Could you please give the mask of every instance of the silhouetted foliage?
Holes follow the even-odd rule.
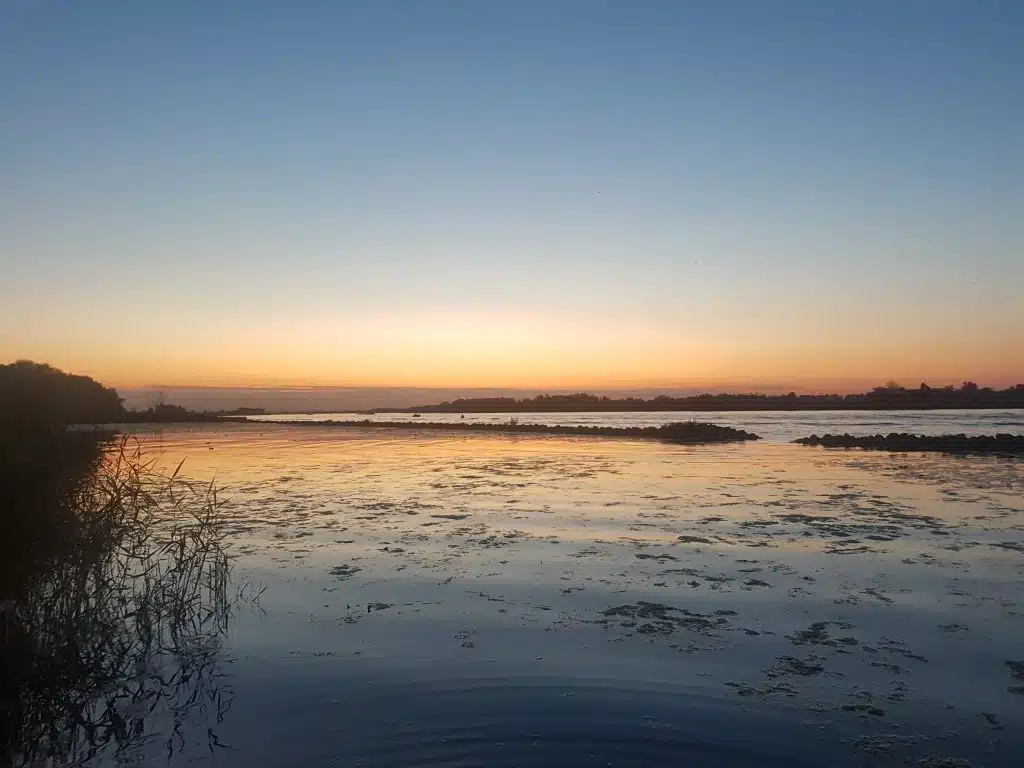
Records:
[[[219,414],[208,412],[195,412],[178,405],[166,404],[158,404],[144,410],[133,410],[125,411],[117,421],[124,423],[180,423],[203,422],[215,422],[224,420]]]
[[[68,374],[50,366],[29,361],[20,361],[0,366],[0,431],[9,432],[61,427],[70,424],[97,424],[117,421],[123,413],[121,401],[115,389],[108,388],[88,377]]]
[[[160,403],[145,410],[125,410],[117,392],[88,377],[66,373],[48,365],[27,361],[0,365],[0,433],[32,433],[41,429],[58,430],[70,425],[141,423],[215,422],[225,420],[221,414],[209,412],[196,412],[177,405]],[[238,416],[261,413],[262,409],[239,409]]]
[[[1000,391],[967,381],[959,388],[951,386],[933,388],[922,382],[919,388],[907,389],[892,381],[867,393],[845,395],[831,394],[799,395],[793,392],[784,395],[748,394],[702,394],[686,397],[659,396],[649,399],[631,397],[616,399],[585,393],[562,395],[544,395],[518,400],[510,397],[460,399],[410,408],[375,409],[370,412],[479,413],[551,412],[663,411],[744,411],[962,409],[1024,408],[1024,385],[1016,385]]]

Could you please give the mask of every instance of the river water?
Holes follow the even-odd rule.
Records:
[[[172,758],[204,765],[514,766],[900,766],[1020,768],[1024,744],[1024,462],[1015,458],[827,450],[781,442],[813,431],[1019,431],[1020,412],[700,414],[699,418],[750,428],[773,440],[703,447],[585,437],[477,434],[261,423],[140,428],[138,436],[148,454],[186,478],[222,487],[236,582],[266,587],[257,607],[238,607],[223,642],[221,665],[232,705],[205,720],[174,726],[171,739],[151,716],[152,739],[131,754],[109,755],[112,764]],[[686,417],[674,414],[556,415],[557,423],[646,424]]]
[[[618,427],[653,426],[693,419],[752,431],[767,440],[785,442],[810,435],[830,433],[862,435],[895,432],[930,434],[963,433],[973,435],[1004,433],[1024,434],[1024,409],[1002,410],[855,411],[679,412],[524,413],[510,414],[477,413],[451,414],[424,413],[420,418],[410,413],[383,413],[370,415],[349,413],[273,414],[250,417],[253,421],[301,421],[305,422],[367,420],[372,422],[503,423],[514,417],[521,423],[553,425],[589,425]]]

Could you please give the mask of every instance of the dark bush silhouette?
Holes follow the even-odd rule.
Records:
[[[0,433],[11,434],[35,433],[41,430],[59,430],[71,425],[85,425],[127,423],[213,422],[223,420],[223,416],[216,413],[192,411],[180,406],[161,403],[142,411],[124,409],[121,399],[115,389],[106,387],[87,376],[68,374],[49,365],[26,361],[0,365]],[[263,412],[256,409],[238,409],[245,413]]]
[[[0,366],[0,432],[22,432],[28,430],[60,428],[69,424],[94,424],[114,422],[120,419],[123,413],[121,400],[116,391],[101,384],[86,376],[68,374],[50,366],[29,361],[19,361]]]

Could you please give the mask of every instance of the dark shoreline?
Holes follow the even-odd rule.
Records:
[[[854,394],[796,394],[772,395],[760,393],[718,394],[707,393],[681,397],[662,395],[647,399],[634,397],[614,398],[587,393],[548,395],[519,399],[509,397],[465,398],[413,407],[366,409],[361,413],[502,413],[649,412],[768,411],[791,411],[930,410],[1005,409],[1024,408],[1024,385],[1018,385],[1002,390],[979,386],[972,382],[966,382],[960,387],[931,387],[926,384],[914,389],[891,385],[877,387],[869,392]]]
[[[366,415],[415,413],[448,414],[474,413],[479,414],[554,413],[642,413],[655,412],[678,413],[733,412],[819,412],[826,411],[847,412],[870,411],[963,411],[986,410],[1024,410],[1024,404],[1018,403],[1005,404],[995,403],[959,405],[924,404],[920,405],[859,403],[847,404],[836,403],[820,404],[792,404],[773,402],[762,404],[751,403],[739,404],[714,403],[703,406],[689,404],[685,406],[629,407],[619,405],[607,408],[566,408],[550,409],[525,407],[512,409],[480,408],[443,408],[436,406],[413,408],[380,408],[345,411],[320,409],[296,411],[280,411],[276,413],[313,414],[347,412]]]
[[[962,434],[940,435],[935,436],[906,433],[891,433],[887,435],[880,434],[863,436],[825,434],[821,436],[813,435],[792,441],[797,444],[832,448],[858,448],[872,450],[958,453],[979,453],[1024,454],[1024,435],[1016,435],[1004,433],[995,435],[969,436]]]
[[[737,442],[760,440],[760,436],[740,429],[701,422],[678,422],[656,427],[553,426],[537,424],[518,424],[411,422],[376,422],[371,420],[349,421],[289,421],[281,420],[268,423],[308,427],[371,428],[465,432],[481,432],[503,434],[535,434],[592,437],[617,437],[635,439],[653,439],[682,444]]]
[[[655,427],[613,427],[582,425],[562,425],[456,422],[388,422],[367,420],[344,420],[311,421],[305,420],[253,421],[242,418],[218,419],[222,423],[318,428],[377,429],[412,432],[423,431],[511,435],[515,434],[656,440],[676,444],[709,444],[742,442],[763,440],[761,436],[741,429],[704,422],[676,422]],[[828,433],[820,436],[815,434],[792,440],[792,444],[835,449],[857,449],[899,452],[922,452],[1017,455],[1024,454],[1024,436],[1007,433],[970,436],[964,434],[930,435],[899,433],[864,435],[836,434]],[[84,441],[109,441],[121,435],[131,434],[131,422],[98,426],[80,425],[70,428],[69,432],[80,435]],[[197,422],[159,422],[152,425],[168,427],[189,427]]]

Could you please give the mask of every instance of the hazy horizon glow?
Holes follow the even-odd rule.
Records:
[[[846,391],[886,381],[1007,385],[1024,381],[1024,98],[1024,5],[996,0],[881,2],[529,2],[505,4],[379,2],[264,4],[236,2],[96,3],[12,3],[0,7],[0,170],[0,362],[29,357],[115,385],[312,385],[551,388],[682,387],[789,382]]]

